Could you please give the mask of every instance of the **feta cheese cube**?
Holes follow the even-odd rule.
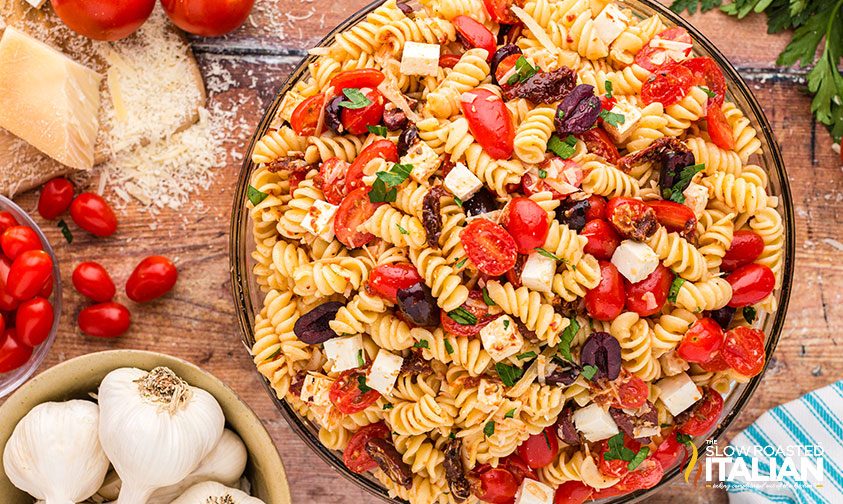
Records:
[[[515,496],[515,504],[553,504],[555,492],[553,488],[541,482],[526,477],[522,482]]]
[[[684,204],[693,210],[696,217],[699,217],[705,209],[707,205],[709,197],[709,192],[706,187],[696,183],[692,182],[683,192],[685,199]]]
[[[604,120],[603,127],[617,143],[621,143],[625,141],[637,125],[642,116],[641,110],[637,106],[621,98],[613,107],[609,113],[619,114],[624,116],[623,123],[612,124],[608,121]]]
[[[499,361],[516,354],[520,351],[523,346],[524,341],[517,328],[515,323],[511,317],[506,314],[494,320],[481,329],[480,334],[482,344],[493,360]]]
[[[687,409],[702,398],[702,394],[697,386],[685,372],[657,381],[654,386],[659,390],[659,399],[665,406],[668,411],[674,416],[679,414]]]
[[[384,349],[380,349],[373,363],[367,379],[367,385],[384,395],[388,395],[393,389],[395,383],[400,373],[403,362],[403,358]]]
[[[598,38],[608,45],[617,39],[624,30],[629,26],[630,19],[616,4],[608,4],[594,20],[593,25]]]
[[[492,408],[496,407],[503,400],[504,394],[503,388],[497,384],[481,378],[478,388],[477,400],[484,410],[488,411]]]
[[[46,0],[26,0],[30,5],[36,9],[40,9],[46,2]]]
[[[482,181],[462,163],[457,163],[446,176],[443,183],[446,188],[460,200],[465,201],[471,198],[483,185]]]
[[[333,338],[324,342],[323,346],[326,357],[329,361],[333,361],[332,371],[339,372],[360,367],[365,355],[363,347],[362,336],[358,334],[352,336]]]
[[[557,268],[557,263],[554,259],[544,256],[535,251],[530,253],[527,260],[524,265],[521,276],[522,285],[539,292],[551,292],[551,284]]]
[[[427,184],[428,178],[434,174],[439,167],[440,163],[439,157],[436,153],[426,142],[420,141],[411,147],[408,151],[400,160],[401,164],[411,164],[413,167],[410,176],[417,182],[421,184]]]
[[[631,240],[624,240],[616,249],[612,257],[611,262],[625,278],[632,283],[636,283],[641,281],[648,277],[657,267],[659,263],[659,257],[647,244]]]
[[[315,200],[313,205],[309,208],[308,212],[302,220],[301,226],[312,234],[317,236],[328,242],[334,239],[333,223],[333,219],[339,207],[322,200]]]
[[[439,69],[440,45],[436,44],[430,44],[407,41],[404,46],[400,66],[400,72],[405,75],[413,75],[436,76]]]
[[[309,373],[305,376],[300,396],[303,401],[318,404],[330,404],[329,393],[330,388],[334,381],[325,376],[313,373]]]
[[[591,404],[574,412],[572,417],[577,430],[582,433],[588,442],[594,442],[609,438],[615,435],[619,432],[618,427],[614,420],[608,412],[596,403]]]

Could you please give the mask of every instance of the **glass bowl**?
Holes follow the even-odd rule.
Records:
[[[782,332],[791,291],[795,249],[795,230],[792,197],[782,156],[770,124],[751,90],[721,52],[693,26],[655,0],[619,0],[617,4],[629,8],[637,15],[645,17],[658,13],[667,24],[684,27],[693,37],[695,54],[713,57],[723,70],[728,86],[728,97],[743,111],[757,132],[764,153],[755,155],[753,162],[766,170],[769,176],[768,192],[779,199],[777,210],[782,215],[785,235],[781,286],[774,293],[779,310],[772,316],[764,314],[753,325],[764,330],[767,337],[765,344],[766,362],[770,362]],[[254,343],[254,319],[262,304],[263,295],[252,274],[254,263],[250,254],[254,247],[251,222],[245,205],[250,178],[256,167],[249,154],[258,140],[270,129],[284,95],[300,80],[309,76],[307,66],[316,56],[308,56],[300,63],[285,82],[264,114],[244,155],[245,159],[235,193],[230,232],[230,261],[232,290],[244,346],[250,351]],[[341,453],[325,448],[318,439],[318,427],[294,411],[284,400],[278,399],[266,379],[260,378],[266,390],[293,430],[315,453],[347,479],[385,501],[404,502],[399,499],[391,499],[383,486],[370,475],[353,473],[344,466]],[[698,447],[708,439],[720,439],[747,405],[763,377],[762,373],[745,383],[736,383],[724,398],[724,413],[716,429],[711,435],[694,439]],[[606,500],[611,503],[639,502],[666,485],[681,473],[677,465],[666,470],[663,478],[655,487]],[[317,46],[330,46],[336,34],[360,22],[383,1],[375,1],[353,15],[329,33]]]
[[[19,368],[7,373],[0,374],[0,398],[4,397],[15,390],[28,379],[29,379],[45,359],[56,337],[61,313],[61,307],[62,291],[59,265],[54,251],[45,235],[33,219],[19,206],[11,200],[0,195],[0,211],[8,211],[13,215],[20,225],[28,226],[35,231],[41,242],[44,251],[48,253],[53,262],[53,277],[54,281],[52,294],[50,300],[53,306],[54,314],[53,324],[48,338],[41,344],[34,349],[32,354],[27,362]]]

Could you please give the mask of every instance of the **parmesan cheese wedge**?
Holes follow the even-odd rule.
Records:
[[[94,165],[94,152],[98,128],[98,112],[100,105],[99,85],[102,76],[90,69],[77,63],[53,48],[11,27],[7,27],[0,42],[0,127],[4,128],[66,166],[81,170],[88,170]]]

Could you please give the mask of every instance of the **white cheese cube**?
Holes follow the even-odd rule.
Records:
[[[367,379],[368,386],[384,395],[388,395],[391,392],[398,377],[403,363],[403,358],[383,349],[380,349],[373,363]]]
[[[483,185],[482,181],[477,177],[462,163],[457,163],[446,176],[443,183],[446,188],[453,194],[462,201],[466,201],[472,197]]]
[[[622,123],[612,124],[608,121],[604,120],[603,127],[617,143],[621,143],[625,141],[641,119],[642,115],[641,110],[631,103],[625,100],[618,100],[609,113],[621,114],[624,118]]]
[[[555,493],[554,489],[546,484],[526,477],[522,482],[515,496],[515,504],[553,504]]]
[[[496,383],[481,379],[478,388],[477,401],[484,411],[490,411],[491,408],[498,406],[503,399],[504,389]]]
[[[301,226],[312,234],[318,236],[324,240],[329,242],[334,239],[333,223],[333,219],[339,207],[322,200],[315,200],[313,205],[308,210],[308,212],[302,220]]]
[[[363,347],[362,335],[357,335],[333,338],[324,342],[323,346],[326,357],[329,361],[333,361],[332,371],[339,372],[360,367],[365,355]]]
[[[329,391],[333,382],[330,378],[312,373],[308,373],[304,379],[300,396],[303,401],[318,404],[330,404]]]
[[[607,45],[615,41],[628,26],[630,19],[616,4],[608,4],[594,20],[594,26],[597,37]]]
[[[679,414],[687,409],[696,402],[702,398],[702,394],[697,386],[685,372],[660,380],[654,384],[659,390],[659,398],[669,412],[675,416]]]
[[[554,259],[544,256],[537,252],[531,252],[525,262],[521,276],[522,285],[539,292],[551,292],[551,284],[557,268],[557,263]]]
[[[440,46],[437,44],[431,44],[408,41],[404,46],[400,66],[400,72],[405,75],[437,76],[439,68]]]
[[[607,410],[595,403],[591,404],[574,412],[572,417],[577,430],[582,433],[588,442],[594,442],[609,438],[615,435],[619,432],[617,425]]]
[[[46,2],[46,0],[26,0],[31,6],[37,9],[40,9]]]
[[[648,277],[657,267],[659,263],[659,259],[656,254],[647,244],[631,240],[624,240],[616,249],[612,257],[611,262],[625,278],[632,283],[636,283],[641,281]]]
[[[421,184],[427,184],[427,179],[436,172],[440,165],[440,161],[439,157],[433,149],[425,142],[419,141],[409,149],[407,153],[400,160],[401,164],[410,164],[413,166],[410,175],[415,181]]]
[[[500,361],[518,353],[523,346],[524,341],[517,328],[515,323],[511,317],[507,315],[503,315],[494,320],[481,329],[480,333],[482,344],[493,360]]]
[[[685,199],[684,204],[693,210],[696,217],[699,217],[705,209],[707,205],[709,197],[709,193],[706,187],[696,183],[691,182],[687,188],[683,192]]]

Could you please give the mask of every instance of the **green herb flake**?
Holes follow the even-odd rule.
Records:
[[[454,353],[454,349],[451,343],[448,339],[444,339],[444,344],[446,351],[449,355]]]
[[[279,347],[275,352],[267,358],[266,358],[264,362],[268,362],[272,361],[280,355],[281,355],[281,348]]]
[[[718,95],[716,93],[708,88],[703,86],[699,86],[702,91],[706,93],[706,95],[710,98],[714,98]]]
[[[449,432],[449,439],[456,439],[456,437],[455,433],[451,432],[450,434]]]
[[[363,355],[363,351],[362,349],[358,351],[357,357],[358,363],[358,367],[362,367],[365,365],[365,361]]]
[[[463,258],[455,264],[455,269],[459,270],[461,268],[465,265],[467,261],[467,257],[466,257],[464,258]]]
[[[676,438],[678,442],[682,444],[689,445],[693,444],[693,439],[690,435],[683,433],[677,432],[676,434]]]
[[[382,125],[371,125],[366,127],[370,133],[371,133],[381,137],[387,137],[388,131],[386,127]]]
[[[516,382],[520,379],[524,371],[518,367],[505,364],[498,362],[500,363],[496,363],[495,368],[504,384],[509,387],[514,386]]]
[[[496,304],[490,297],[488,293],[487,287],[483,287],[482,292],[484,303],[488,306],[495,306]]]
[[[409,234],[407,230],[400,225],[396,224],[397,227],[400,233],[404,235],[408,235]]]
[[[623,114],[611,112],[606,110],[601,110],[599,117],[603,119],[605,123],[610,125],[616,127],[621,124],[625,124],[625,117]]]
[[[261,191],[251,185],[249,185],[247,189],[247,199],[251,202],[253,206],[256,206],[268,197],[268,194]]]
[[[372,104],[371,100],[365,96],[361,90],[356,88],[343,88],[343,93],[347,99],[347,101],[341,101],[338,105],[341,107],[348,109],[359,109],[364,108]]]
[[[564,259],[559,257],[556,255],[542,248],[538,247],[537,246],[534,250],[540,255],[554,260],[557,261],[563,261],[564,263]]]
[[[494,421],[490,421],[485,424],[483,431],[486,437],[491,437],[494,435],[495,429],[495,423]]]
[[[366,376],[364,375],[358,375],[357,379],[358,383],[358,388],[360,392],[364,394],[372,390],[367,384],[366,381]]]
[[[476,324],[478,320],[476,316],[472,313],[462,307],[459,307],[454,310],[448,312],[448,316],[457,323],[461,325],[472,325]]]
[[[757,310],[751,306],[747,306],[742,309],[743,316],[748,324],[753,324],[757,317]]]
[[[694,176],[705,169],[705,164],[696,164],[682,169],[677,180],[671,188],[664,188],[662,192],[665,199],[679,203],[685,203],[685,197],[683,192],[689,185]]]
[[[66,222],[63,219],[58,221],[57,226],[60,230],[67,243],[70,244],[73,242],[73,235]]]
[[[516,409],[514,408],[512,409],[511,409],[505,414],[504,418],[514,418],[515,413]]]
[[[586,365],[582,367],[580,374],[586,378],[586,379],[590,380],[594,377],[598,370],[595,366],[591,365]]]
[[[508,329],[510,324],[510,321],[508,319],[504,319],[506,320],[503,320],[503,325],[504,329]]]
[[[515,62],[515,67],[516,72],[508,79],[507,84],[512,85],[519,82],[524,82],[533,76],[539,71],[538,67],[533,67],[525,57],[521,56]]]
[[[454,200],[458,207],[462,208],[463,206],[463,201],[458,197],[454,196]]]
[[[608,80],[604,80],[604,85],[606,90],[605,97],[611,99],[613,96],[613,85],[612,81]]]
[[[576,138],[570,135],[564,141],[554,134],[548,142],[547,149],[563,159],[570,159],[575,153]],[[573,142],[569,141],[573,138]]]
[[[374,203],[385,202],[392,202],[396,201],[397,195],[397,187],[407,180],[413,168],[413,164],[395,164],[387,171],[382,171],[375,174],[376,178],[369,193],[370,202]]]
[[[539,178],[541,179],[545,179],[547,176],[547,171],[543,169],[539,169],[538,172]]]
[[[534,351],[530,351],[518,355],[515,357],[519,360],[522,360],[531,359],[537,356],[537,355]]]
[[[394,405],[391,403],[385,403],[382,408],[382,410],[389,410],[394,408]]]
[[[686,280],[676,275],[670,287],[667,298],[669,302],[676,304],[678,294],[682,286]]]
[[[627,467],[631,471],[637,468],[646,458],[650,450],[648,446],[644,446],[640,448],[640,449],[630,461]]]
[[[425,339],[421,339],[412,346],[415,348],[420,348],[427,349],[429,348],[429,344],[427,340]]]
[[[624,445],[624,435],[623,431],[618,433],[607,440],[608,448],[602,457],[606,460],[621,460],[629,462],[635,458],[636,453]]]
[[[564,329],[558,347],[564,358],[570,362],[573,362],[570,346],[580,328],[578,321],[572,316],[569,320],[569,325]]]

